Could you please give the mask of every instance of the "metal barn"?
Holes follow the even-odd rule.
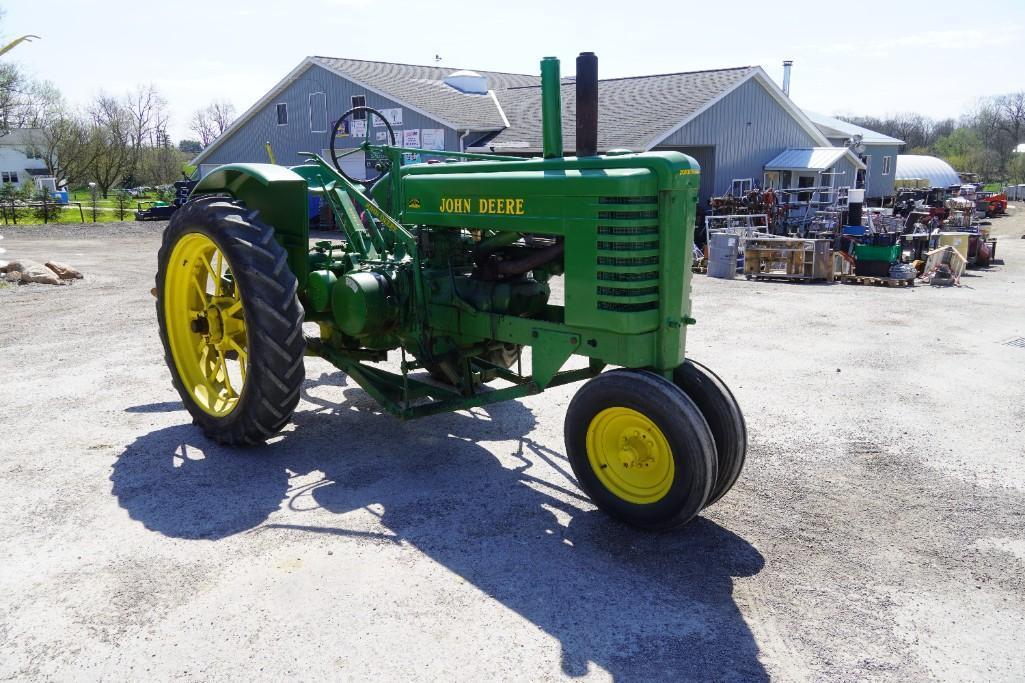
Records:
[[[533,155],[541,153],[540,76],[309,56],[248,110],[224,134],[194,159],[202,174],[225,162],[268,162],[268,142],[277,164],[302,164],[301,151],[323,152],[329,146],[329,131],[335,120],[353,105],[364,104],[387,113],[403,146],[464,151],[492,151],[504,154]],[[849,139],[831,138],[788,98],[760,66],[743,67],[601,80],[599,84],[599,151],[673,149],[692,155],[702,166],[701,202],[731,190],[735,180],[750,179],[755,186],[766,185],[766,164],[787,151],[848,145]],[[567,77],[563,87],[564,145],[569,154],[574,148],[575,86]],[[865,166],[857,160],[829,176],[836,187],[856,187]],[[365,162],[356,154],[346,162],[353,171]],[[374,139],[383,139],[384,128],[372,130]]]

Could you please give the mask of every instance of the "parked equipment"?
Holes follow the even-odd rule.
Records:
[[[182,206],[187,202],[192,191],[199,182],[190,179],[186,176],[182,181],[178,181],[173,184],[175,196],[170,203],[161,201],[145,202],[138,203],[135,215],[136,221],[155,220],[167,220]]]
[[[644,528],[671,528],[684,524],[731,489],[743,465],[746,443],[745,423],[733,395],[709,369],[685,358],[686,329],[691,323],[690,286],[694,215],[699,185],[698,163],[675,151],[597,156],[597,59],[589,52],[577,58],[577,157],[563,157],[559,64],[553,57],[541,61],[543,158],[526,159],[370,144],[374,130],[392,131],[383,114],[361,106],[341,116],[330,144],[334,165],[311,153],[308,164],[291,168],[260,164],[232,164],[216,169],[201,180],[188,203],[171,218],[160,252],[156,291],[160,333],[175,386],[189,412],[210,438],[231,445],[261,444],[289,423],[304,379],[303,354],[320,356],[340,368],[388,411],[402,418],[414,418],[528,396],[559,385],[589,379],[570,402],[565,421],[566,452],[581,488],[606,512]],[[330,204],[347,240],[309,246],[306,193],[310,190]],[[356,151],[374,161],[374,183],[357,182],[343,173],[341,159]],[[356,147],[339,148],[338,130],[351,142],[350,118],[359,113],[368,138]],[[402,166],[403,154],[457,158],[462,162]],[[565,307],[548,302],[552,278],[564,276]],[[573,354],[590,359],[586,366],[563,369]],[[319,336],[305,336],[302,323],[319,323]],[[519,370],[524,349],[530,349],[529,374]],[[483,387],[500,379],[506,386]]]

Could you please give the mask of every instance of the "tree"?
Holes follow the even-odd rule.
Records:
[[[204,148],[211,144],[216,137],[214,126],[205,108],[194,112],[189,124],[189,128],[199,137],[201,143]]]
[[[193,114],[189,125],[190,129],[197,134],[204,149],[218,137],[225,132],[234,120],[235,108],[230,102],[221,100],[214,102],[202,109],[196,110]]]
[[[30,87],[30,82],[16,66],[11,64],[0,64],[0,137],[9,134],[11,130],[24,127],[31,110]]]
[[[233,104],[225,100],[220,100],[212,103],[208,108],[211,119],[216,129],[217,136],[222,135],[235,119],[235,108]]]
[[[30,100],[28,94],[30,82],[14,64],[0,64],[0,136],[7,135],[12,129],[23,127],[30,113]],[[24,42],[29,42],[40,37],[29,34],[20,37],[0,47],[0,57]]]
[[[998,126],[1009,136],[1011,146],[1015,147],[1022,142],[1025,137],[1025,91],[995,97],[994,102],[998,117]]]
[[[190,154],[197,154],[203,151],[203,144],[198,140],[184,139],[179,141],[178,146],[179,151]]]
[[[1015,153],[1008,165],[1008,176],[1011,183],[1018,184],[1025,183],[1025,153]]]
[[[129,123],[128,137],[130,150],[125,176],[129,178],[135,178],[139,171],[139,167],[142,161],[143,151],[146,147],[158,147],[166,141],[168,120],[167,102],[153,84],[141,85],[125,96],[121,104],[125,116]]]
[[[92,153],[92,161],[88,168],[88,172],[97,185],[104,198],[108,197],[110,189],[122,181],[130,167],[133,153],[132,138],[134,128],[131,111],[116,98],[101,93],[94,100],[89,110],[91,122],[89,133],[89,142]]]
[[[59,187],[74,183],[83,183],[87,181],[87,169],[91,166],[95,151],[90,142],[89,124],[80,114],[69,107],[58,90],[50,83],[40,83],[34,88],[32,113],[28,125],[38,130],[32,150],[42,158],[46,165],[48,173],[55,178]]]

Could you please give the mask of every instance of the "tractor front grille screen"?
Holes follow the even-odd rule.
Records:
[[[657,204],[658,200],[657,196],[624,196],[622,197],[602,197],[598,199],[598,204],[626,205],[645,204]]]
[[[659,247],[658,198],[653,196],[628,197],[603,197],[598,200],[599,205],[614,205],[629,210],[607,210],[603,207],[597,213],[598,221],[596,246],[599,284],[596,284],[597,310],[618,313],[637,313],[657,310],[659,305],[659,272],[656,268],[659,264]]]
[[[621,258],[601,256],[598,257],[598,265],[623,267],[640,266],[647,266],[658,265],[659,261],[658,256],[654,256],[639,258]]]
[[[608,226],[600,225],[598,228],[598,235],[605,235],[619,236],[630,235],[658,235],[658,225],[648,226]]]
[[[605,281],[628,282],[653,281],[657,281],[659,276],[658,271],[647,271],[645,272],[598,272],[598,279]]]
[[[657,211],[603,211],[598,213],[599,220],[618,220],[657,219],[658,216]]]
[[[600,241],[597,243],[598,251],[640,251],[657,250],[660,243],[656,240],[645,242],[622,242]]]

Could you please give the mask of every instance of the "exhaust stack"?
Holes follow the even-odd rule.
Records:
[[[597,156],[598,112],[598,93],[597,56],[592,52],[583,52],[577,57],[576,64],[576,156],[581,157]]]
[[[559,60],[555,57],[544,57],[541,63],[542,91],[542,118],[543,158],[563,157],[562,122],[560,70]]]
[[[783,60],[783,82],[782,89],[785,96],[789,97],[790,93],[790,88],[791,70],[793,62],[792,60]]]

